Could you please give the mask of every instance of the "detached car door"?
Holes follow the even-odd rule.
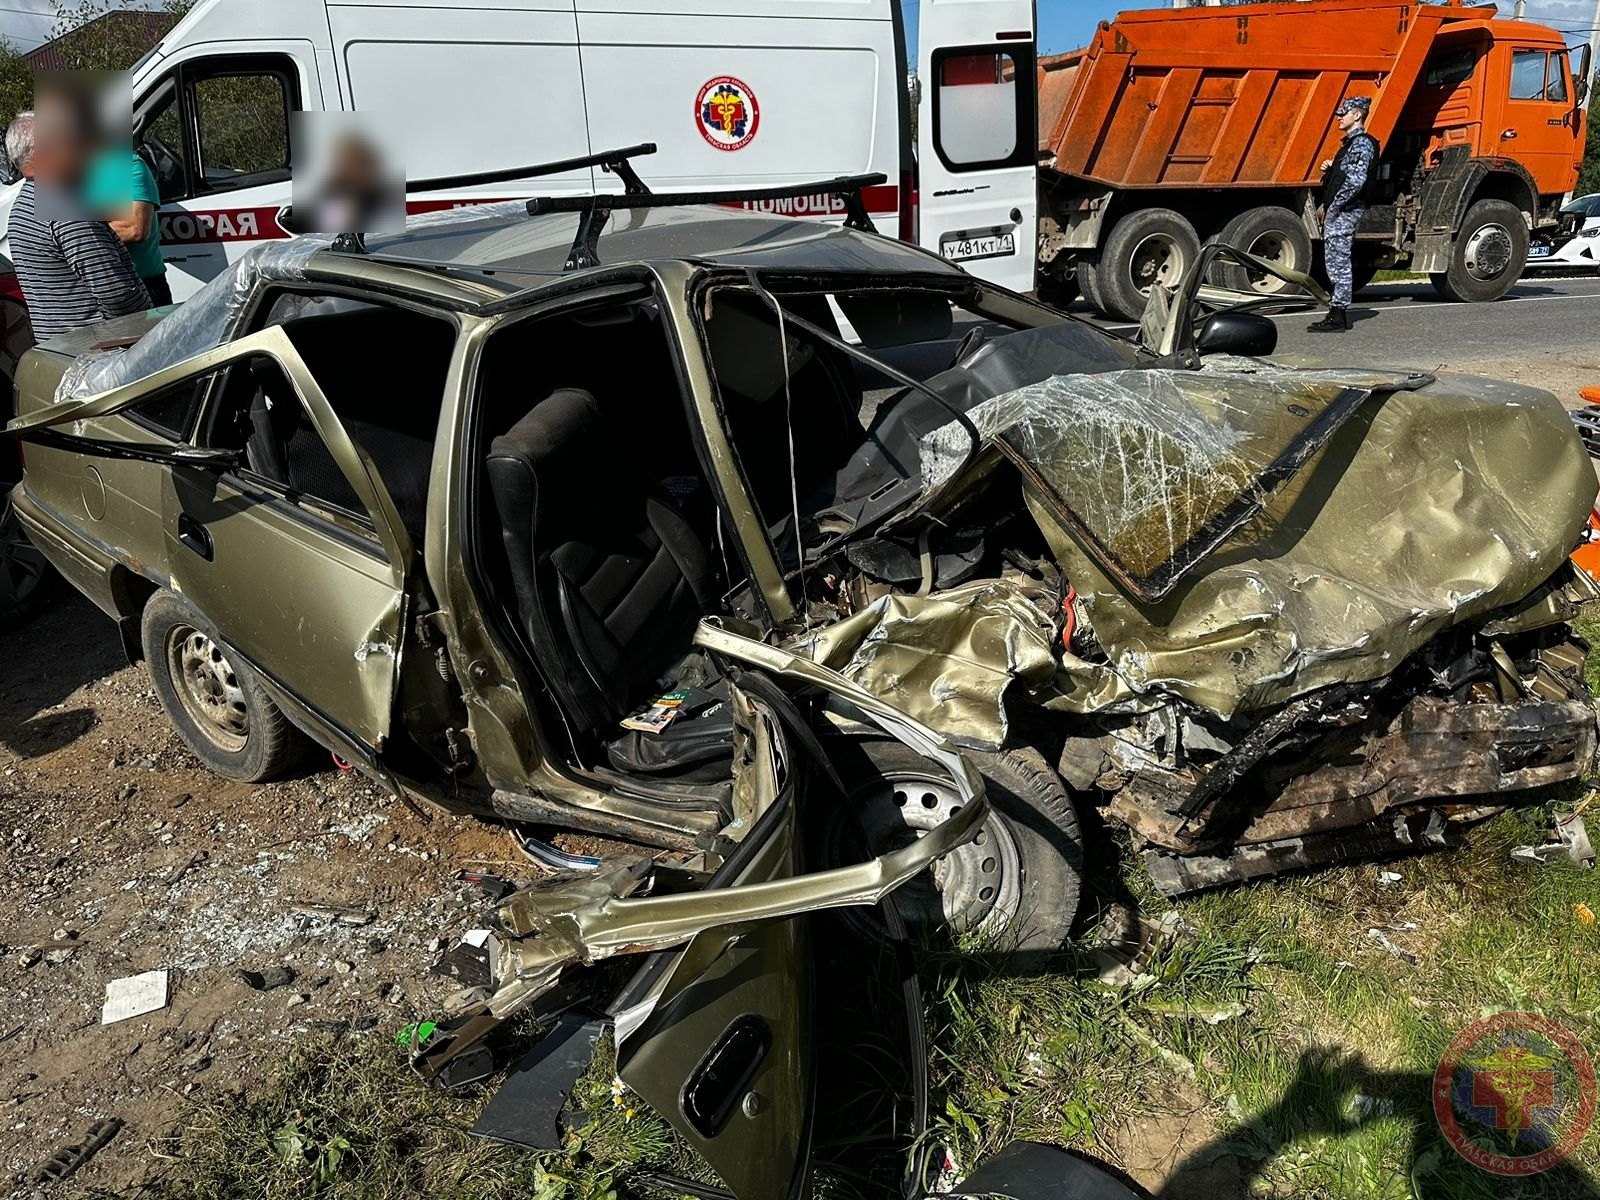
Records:
[[[350,438],[299,353],[281,328],[269,327],[147,378],[86,400],[61,402],[11,424],[10,434],[81,454],[142,460],[166,467],[158,502],[162,547],[148,573],[189,600],[213,623],[226,644],[253,666],[289,716],[370,765],[387,737],[406,614],[406,583],[413,557],[412,543],[370,456]],[[192,442],[163,439],[132,442],[97,435],[96,423],[190,381],[208,390]],[[280,450],[287,444],[316,483],[296,490],[279,476],[266,432],[269,425]]]

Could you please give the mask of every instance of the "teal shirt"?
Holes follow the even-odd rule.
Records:
[[[124,211],[132,202],[147,202],[159,209],[160,201],[157,183],[151,170],[141,157],[130,150],[108,152],[95,163],[85,186],[87,203],[93,208],[104,211]],[[127,247],[137,273],[144,279],[162,275],[165,269],[159,237],[159,216],[152,223],[150,234],[144,241]]]

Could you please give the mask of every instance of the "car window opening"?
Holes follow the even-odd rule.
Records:
[[[725,596],[745,580],[696,449],[662,315],[654,303],[634,303],[518,322],[489,337],[480,368],[480,445],[484,452],[478,547],[488,590],[519,634],[515,651],[534,668],[571,733],[578,767],[671,786],[694,784],[697,800],[710,796],[731,805],[733,725],[725,683],[706,657],[690,647],[701,618],[726,611]]]
[[[350,438],[371,458],[417,551],[424,542],[427,492],[434,443],[454,339],[454,328],[444,320],[402,309],[350,301],[339,297],[286,293],[273,302],[264,323],[283,327]],[[277,362],[255,357],[231,381],[247,468],[292,494],[333,506],[370,522],[370,516],[318,432]],[[352,354],[358,346],[384,347],[380,354]]]
[[[801,594],[834,609],[838,576],[825,571],[815,580],[805,578],[847,539],[855,539],[925,497],[922,440],[947,426],[960,441],[959,417],[984,400],[1055,375],[1125,370],[1135,362],[1134,350],[1076,322],[1063,322],[1041,310],[1039,326],[1022,327],[933,290],[868,288],[858,290],[773,292],[789,318],[780,324],[768,299],[746,287],[731,285],[711,293],[704,326],[707,351],[730,435],[756,506],[784,570]],[[862,355],[858,358],[816,336],[807,326],[839,337],[843,315]],[[912,561],[935,557],[918,550],[914,533],[910,538]]]

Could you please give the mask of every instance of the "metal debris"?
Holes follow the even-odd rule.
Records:
[[[1565,858],[1582,869],[1594,869],[1596,854],[1583,819],[1579,813],[1557,815],[1554,840],[1538,845],[1521,845],[1513,848],[1510,853],[1512,860],[1527,865],[1544,866]]]
[[[371,923],[376,919],[376,913],[372,910],[357,906],[350,906],[313,902],[304,902],[293,905],[293,911],[318,919],[330,919],[340,924],[352,927],[361,927]]]
[[[502,947],[501,941],[488,929],[471,930],[441,959],[431,969],[431,973],[455,979],[465,988],[493,988],[499,982],[498,971]]]
[[[113,1139],[124,1125],[120,1118],[111,1118],[97,1122],[89,1130],[83,1142],[63,1148],[57,1151],[34,1171],[32,1181],[36,1184],[47,1184],[61,1181],[71,1175]]]
[[[1420,957],[1396,944],[1384,931],[1377,928],[1369,928],[1366,932],[1367,938],[1408,964],[1413,966],[1420,965]]]

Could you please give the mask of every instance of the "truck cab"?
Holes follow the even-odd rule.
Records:
[[[1445,297],[1460,300],[1492,299],[1521,274],[1534,233],[1554,226],[1581,164],[1585,140],[1585,82],[1588,72],[1588,47],[1569,49],[1556,31],[1522,21],[1486,20],[1450,24],[1437,38],[1386,145],[1384,156],[1390,176],[1389,195],[1400,223],[1415,225],[1415,238],[1395,247],[1411,251],[1413,269],[1430,274]]]

